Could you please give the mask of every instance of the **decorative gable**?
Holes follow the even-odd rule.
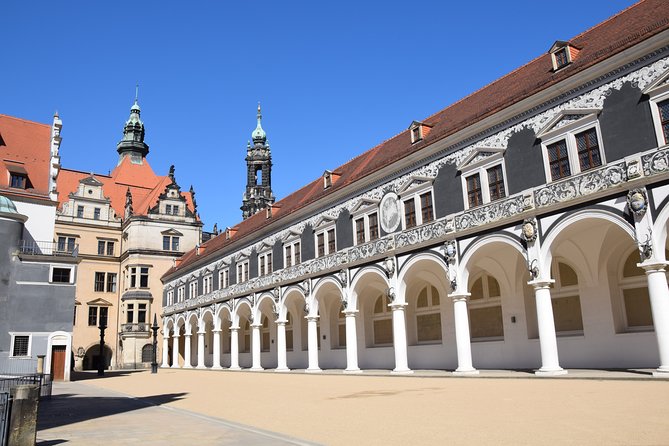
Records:
[[[669,92],[669,69],[653,82],[648,85],[643,91],[644,94],[651,96],[656,96],[664,93]]]
[[[92,306],[112,306],[113,304],[106,300],[101,298],[100,298],[87,302],[87,305]]]
[[[489,147],[476,147],[458,166],[458,171],[467,171],[480,166],[490,161],[498,159],[502,157],[505,151],[505,148]]]
[[[430,186],[433,180],[431,178],[420,176],[411,176],[398,191],[398,194],[401,195],[406,192],[413,189],[417,189],[426,186]]]
[[[321,216],[315,224],[313,229],[317,229],[322,227],[329,226],[335,222],[336,218],[330,216],[324,215],[325,216]]]
[[[543,128],[537,133],[537,137],[544,139],[553,136],[558,132],[562,133],[567,131],[572,127],[580,125],[586,121],[596,119],[601,110],[597,109],[566,109],[568,110],[563,110],[545,124]]]
[[[298,238],[301,236],[301,233],[292,229],[286,232],[288,233],[282,238],[282,242],[284,242]]]
[[[377,207],[379,203],[379,200],[374,200],[362,198],[350,211],[351,214],[355,214],[361,211],[371,207]]]
[[[172,228],[166,230],[161,232],[162,235],[177,236],[183,236],[183,233],[180,232]]]

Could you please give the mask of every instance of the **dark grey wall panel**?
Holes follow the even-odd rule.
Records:
[[[607,162],[618,160],[635,153],[653,148],[657,145],[649,102],[647,98],[642,96],[641,91],[626,82],[620,90],[613,90],[604,102],[602,111],[599,117],[600,128],[602,135],[604,152]]]
[[[249,259],[249,278],[254,278],[258,277],[258,257],[257,253],[255,249],[252,249]]]
[[[283,254],[283,244],[280,240],[276,242],[272,248],[272,256],[273,270],[275,271],[283,268],[284,263]]]
[[[304,230],[301,236],[301,260],[303,261],[310,260],[315,258],[315,253],[313,229],[311,225],[306,225]]]
[[[347,209],[341,212],[336,221],[336,244],[337,250],[345,249],[353,246],[353,233],[350,213]]]
[[[435,214],[437,219],[453,213],[461,211],[464,209],[462,194],[462,187],[460,175],[457,170],[457,166],[451,163],[446,163],[439,171],[435,179],[433,184],[435,208]]]
[[[236,264],[236,260],[232,259],[229,268],[229,284],[232,285],[237,283]]]
[[[541,145],[541,141],[537,139],[533,130],[526,128],[512,135],[509,139],[508,145],[504,155],[508,189],[508,196],[522,191],[545,183],[545,173]]]

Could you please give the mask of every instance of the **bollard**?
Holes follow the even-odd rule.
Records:
[[[10,389],[10,393],[13,399],[12,403],[9,430],[9,440],[8,444],[14,446],[34,446],[36,443],[36,427],[39,392],[39,387],[35,385],[20,385]]]

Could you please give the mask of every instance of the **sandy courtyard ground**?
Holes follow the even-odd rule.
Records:
[[[139,397],[185,392],[185,398],[167,405],[328,445],[450,444],[467,445],[498,444],[519,445],[528,444],[595,445],[669,445],[669,380],[598,380],[525,378],[521,379],[400,377],[232,372],[160,369],[158,375],[142,372],[85,381],[87,385],[93,385]]]

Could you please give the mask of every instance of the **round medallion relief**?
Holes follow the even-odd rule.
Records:
[[[381,201],[380,206],[380,220],[382,229],[387,233],[392,233],[397,229],[400,223],[400,210],[399,199],[396,193],[390,192],[385,195]]]

